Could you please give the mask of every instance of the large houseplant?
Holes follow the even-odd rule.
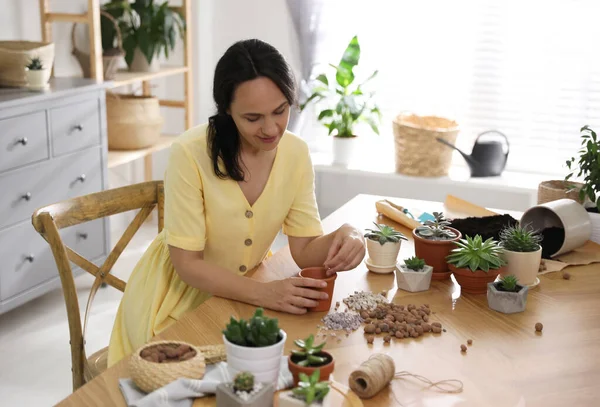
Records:
[[[367,248],[369,256],[367,260],[367,266],[375,272],[392,272],[396,267],[397,258],[401,245],[401,240],[408,240],[402,233],[387,225],[374,223],[377,229],[368,229],[364,237],[367,238]]]
[[[355,126],[362,122],[367,123],[375,133],[379,134],[378,126],[381,119],[381,114],[379,109],[373,101],[374,92],[366,92],[364,85],[370,80],[377,75],[377,71],[373,72],[366,80],[359,84],[355,82],[354,68],[358,65],[360,58],[360,48],[358,39],[355,35],[348,45],[338,65],[330,64],[335,73],[335,80],[330,80],[326,74],[320,74],[315,78],[316,86],[312,89],[312,93],[300,107],[302,111],[311,103],[315,103],[324,100],[331,103],[328,107],[320,111],[317,119],[326,126],[329,134],[334,136],[334,162],[340,164],[347,165],[352,155],[356,137]]]
[[[502,258],[508,263],[502,276],[514,275],[522,284],[527,286],[532,285],[536,282],[542,255],[542,247],[540,244],[542,237],[539,232],[526,225],[506,226],[500,233],[500,243],[503,248]]]
[[[330,375],[333,371],[335,365],[333,357],[330,353],[323,351],[326,341],[316,346],[314,337],[312,334],[303,340],[299,339],[293,341],[299,349],[292,351],[288,361],[288,367],[293,376],[294,384],[296,387],[298,385],[300,372],[310,376],[316,369],[320,370],[320,381],[327,381]]]

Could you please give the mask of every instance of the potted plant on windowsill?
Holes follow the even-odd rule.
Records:
[[[501,278],[500,281],[488,283],[487,296],[488,306],[492,309],[496,311],[508,314],[513,313],[524,312],[526,305],[528,291],[528,287],[519,284],[518,279],[512,275],[508,275]]]
[[[485,294],[487,290],[487,284],[494,281],[498,275],[504,271],[505,262],[501,257],[502,249],[498,242],[490,238],[484,241],[479,234],[474,237],[466,236],[466,239],[460,239],[457,243],[457,248],[453,249],[451,253],[447,258],[450,269],[454,275],[463,293],[474,294]]]
[[[312,334],[304,340],[299,339],[294,341],[299,350],[292,350],[290,357],[288,359],[288,367],[293,376],[294,386],[298,385],[300,372],[309,376],[313,374],[316,369],[320,370],[320,381],[327,381],[335,366],[334,360],[332,355],[322,350],[326,343],[326,341],[318,345],[314,346],[314,337]]]
[[[432,279],[437,280],[449,279],[451,273],[448,269],[446,258],[462,235],[459,231],[449,226],[450,222],[445,219],[444,215],[440,212],[433,212],[434,219],[425,221],[423,226],[413,229],[412,234],[414,239],[415,253],[417,257],[425,260],[426,264],[432,266],[433,270]]]
[[[272,405],[274,391],[274,387],[273,383],[263,383],[255,381],[253,373],[247,372],[240,372],[235,377],[232,383],[223,383],[218,385],[216,391],[216,403],[217,407],[260,407]]]
[[[276,385],[280,369],[284,346],[287,336],[285,332],[278,327],[278,320],[265,316],[262,308],[257,308],[253,316],[247,321],[243,319],[237,320],[232,316],[223,333],[223,339],[226,348],[227,364],[231,376],[243,371],[251,372],[259,382],[272,383]]]
[[[25,67],[26,74],[26,78],[28,83],[28,87],[35,90],[42,90],[48,88],[48,83],[50,76],[50,69],[44,67],[42,62],[39,57],[33,57],[28,63]]]
[[[425,264],[423,259],[414,256],[404,260],[404,264],[400,266],[400,270],[396,273],[397,283],[398,287],[406,291],[413,292],[425,291],[429,289],[432,276],[433,267]]]
[[[502,257],[507,264],[501,276],[506,276],[511,275],[515,276],[522,285],[528,286],[532,285],[536,282],[542,255],[542,247],[540,244],[542,237],[538,232],[527,226],[516,225],[507,227],[500,232],[500,244],[503,249]]]
[[[358,40],[355,35],[348,45],[338,65],[329,64],[335,71],[335,82],[329,80],[326,74],[321,74],[316,77],[317,85],[312,89],[312,93],[300,107],[303,111],[311,102],[315,103],[325,100],[330,101],[331,105],[319,112],[317,120],[323,123],[328,130],[329,135],[333,134],[333,163],[345,166],[349,165],[355,146],[355,126],[362,122],[367,123],[375,133],[379,134],[378,126],[381,120],[381,114],[379,109],[372,101],[375,92],[368,92],[362,87],[377,74],[376,70],[363,82],[355,86],[355,76],[353,69],[358,65],[360,57],[360,48]]]
[[[393,271],[396,267],[397,259],[401,245],[401,240],[408,240],[402,233],[387,225],[374,223],[377,229],[367,229],[367,233],[363,236],[367,239],[367,249],[369,257],[365,262],[369,270],[379,273],[388,273]]]
[[[309,376],[304,373],[299,373],[300,380],[297,387],[279,394],[279,407],[329,407],[328,399],[328,395],[330,391],[330,386],[328,382],[320,380],[320,370],[317,369]]]

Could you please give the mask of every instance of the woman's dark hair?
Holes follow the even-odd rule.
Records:
[[[234,92],[241,83],[261,77],[269,78],[277,85],[291,106],[295,101],[295,81],[291,69],[286,61],[276,48],[262,41],[255,39],[251,39],[237,42],[231,46],[219,60],[216,67],[213,84],[213,96],[217,109],[217,114],[209,118],[208,133],[208,144],[215,174],[222,179],[230,178],[237,181],[244,181],[244,175],[239,158],[241,142],[237,128],[232,118],[227,112],[233,98]],[[224,164],[224,172],[219,165],[219,159]]]

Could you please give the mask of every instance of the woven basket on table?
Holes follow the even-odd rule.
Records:
[[[140,96],[129,94],[125,94],[107,93],[106,98],[107,120],[108,148],[112,150],[131,150],[145,148],[155,144],[159,138],[164,120],[160,113],[159,101],[156,97],[148,96]]]
[[[550,180],[541,182],[538,186],[537,204],[540,204],[565,198],[574,200],[580,203],[583,203],[579,196],[579,192],[583,185],[582,183],[562,180]]]
[[[27,41],[0,41],[0,86],[6,86],[19,87],[28,85],[25,68],[32,58],[36,57],[40,58],[42,65],[46,68],[51,69],[54,62],[54,56],[55,50],[54,43],[35,42]]]
[[[120,61],[125,54],[122,43],[122,37],[120,29],[117,22],[114,17],[101,9],[100,14],[108,19],[113,23],[117,37],[117,48],[111,51],[111,55],[103,54],[103,74],[104,80],[109,80],[114,79]],[[71,32],[72,50],[71,54],[75,56],[81,67],[84,77],[89,78],[91,77],[90,61],[90,54],[82,51],[77,48],[75,38],[75,30],[77,23],[74,23]]]
[[[420,116],[412,114],[399,114],[393,122],[393,131],[394,129],[396,171],[406,175],[428,177],[438,177],[448,175],[452,157],[452,150],[435,139],[440,138],[454,144],[460,129],[456,122],[445,118],[433,116]]]
[[[131,357],[129,364],[129,371],[132,379],[137,386],[144,392],[149,393],[170,383],[179,378],[202,379],[204,376],[206,365],[213,364],[226,359],[226,353],[224,345],[215,345],[200,347],[194,346],[184,342],[176,341],[158,341],[146,344],[137,350]],[[171,344],[183,344],[189,346],[196,351],[196,355],[192,358],[188,360],[179,362],[159,363],[148,361],[141,357],[141,352],[146,348],[161,345],[168,345]]]

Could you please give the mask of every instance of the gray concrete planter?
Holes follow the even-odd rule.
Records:
[[[259,391],[252,395],[246,400],[243,399],[237,395],[234,391],[232,383],[222,383],[217,386],[216,397],[216,403],[218,407],[269,407],[273,405],[274,391],[274,385],[271,383],[262,383],[262,387]]]
[[[525,311],[528,291],[528,286],[523,286],[519,292],[506,292],[497,290],[494,282],[488,283],[487,296],[488,306],[493,310],[507,314],[522,312]]]
[[[411,292],[425,291],[429,289],[433,270],[433,266],[425,265],[423,271],[415,271],[408,269],[405,265],[401,265],[399,270],[396,272],[397,284],[400,289]]]

